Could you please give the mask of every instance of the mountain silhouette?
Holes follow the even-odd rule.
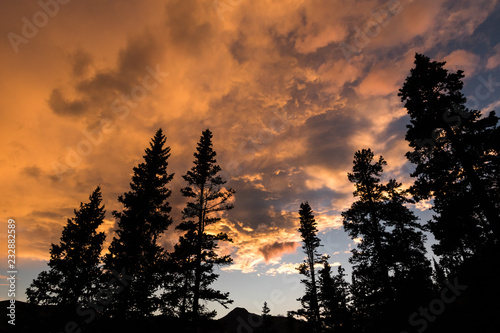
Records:
[[[109,333],[114,332],[155,332],[164,330],[168,327],[168,332],[178,333],[191,332],[190,324],[178,319],[162,315],[142,319],[121,321],[103,318],[97,319],[90,323],[80,322],[73,311],[67,309],[63,313],[54,306],[42,306],[19,301],[15,302],[16,313],[15,326],[9,325],[5,319],[0,322],[0,332],[64,332],[67,324],[73,320],[83,332]],[[279,316],[269,316],[269,327],[264,330],[262,316],[250,312],[243,308],[237,307],[219,320],[210,320],[203,323],[200,333],[259,333],[263,332],[276,333],[286,333],[304,332],[304,323],[296,319]],[[9,300],[0,301],[0,316],[7,319]]]

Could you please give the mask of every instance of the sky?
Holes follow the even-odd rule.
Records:
[[[107,214],[102,230],[107,234],[105,247],[111,242],[116,225],[110,212],[123,209],[116,197],[129,190],[132,168],[141,162],[144,150],[158,128],[164,129],[171,152],[168,172],[174,172],[171,201],[175,223],[179,223],[185,202],[178,189],[186,185],[181,177],[192,165],[194,151],[203,129],[210,128],[217,157],[228,185],[236,190],[235,208],[226,214],[217,229],[226,231],[235,242],[221,246],[221,252],[232,254],[233,265],[222,268],[216,287],[230,295],[236,305],[258,314],[266,300],[274,315],[297,309],[303,289],[295,267],[304,259],[300,243],[298,211],[301,202],[309,202],[315,214],[322,245],[320,252],[331,256],[330,263],[349,268],[348,258],[356,243],[343,231],[340,213],[353,203],[353,186],[347,179],[355,151],[368,147],[388,161],[383,179],[395,178],[409,187],[412,167],[403,155],[410,149],[404,138],[409,119],[397,93],[412,67],[416,51],[446,64],[449,70],[465,70],[465,92],[469,107],[487,112],[500,106],[500,9],[496,0],[368,0],[354,1],[246,0],[160,1],[76,0],[1,1],[0,40],[0,239],[0,299],[7,299],[7,219],[16,220],[17,299],[26,300],[24,290],[47,265],[51,243],[58,243],[65,222],[100,183]],[[425,223],[432,215],[428,201],[410,206]],[[180,235],[171,226],[160,242],[170,250]],[[222,316],[229,311],[217,305],[209,305]]]

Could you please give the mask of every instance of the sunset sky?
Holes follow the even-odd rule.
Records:
[[[384,179],[395,178],[409,186],[412,167],[403,155],[409,149],[404,137],[409,120],[397,93],[412,67],[416,51],[447,64],[447,69],[464,69],[468,106],[485,112],[500,108],[500,11],[497,0],[404,0],[400,1],[272,0],[167,0],[159,1],[77,0],[1,1],[0,13],[0,178],[1,192],[0,217],[0,276],[5,277],[7,219],[14,218],[17,225],[18,300],[25,300],[25,289],[48,263],[50,243],[57,243],[66,220],[100,183],[108,216],[103,227],[107,234],[106,247],[112,239],[115,222],[110,211],[123,209],[116,198],[128,189],[133,167],[140,163],[145,149],[157,129],[161,127],[173,152],[169,162],[170,172],[175,172],[171,202],[176,224],[185,203],[178,190],[185,184],[181,176],[192,166],[194,151],[203,129],[212,129],[217,158],[229,185],[236,190],[235,208],[227,213],[220,228],[228,232],[235,242],[221,250],[232,255],[234,264],[223,269],[215,287],[230,292],[235,305],[259,313],[265,300],[275,316],[301,307],[295,299],[303,294],[295,268],[304,258],[300,245],[298,210],[301,202],[308,201],[315,213],[322,244],[321,252],[331,255],[331,264],[349,267],[349,251],[356,245],[343,230],[340,215],[353,201],[353,185],[347,181],[355,150],[369,147],[388,161]],[[179,236],[172,225],[161,242],[170,250]],[[424,222],[432,215],[426,202],[412,207]],[[0,299],[8,298],[5,278],[0,287]],[[228,312],[220,306],[211,305],[221,315]]]

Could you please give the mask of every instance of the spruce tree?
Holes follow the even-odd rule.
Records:
[[[264,305],[263,305],[261,317],[262,317],[262,323],[261,328],[257,330],[260,333],[271,333],[272,320],[271,319],[270,313],[271,311],[267,304],[267,302],[264,302]]]
[[[113,303],[111,309],[113,315],[119,317],[131,317],[151,315],[159,305],[158,297],[154,294],[160,285],[161,268],[165,257],[164,249],[157,243],[159,238],[172,222],[170,215],[171,207],[168,201],[172,191],[167,187],[174,175],[168,173],[168,159],[170,155],[170,147],[165,147],[166,139],[160,128],[150,143],[150,147],[145,150],[144,161],[134,168],[134,173],[130,186],[131,190],[122,195],[117,199],[125,206],[122,212],[113,211],[113,214],[118,221],[118,228],[109,249],[109,253],[105,257],[105,268],[110,273],[114,271],[134,276],[131,282],[113,297]]]
[[[220,276],[213,272],[214,266],[229,265],[232,261],[229,255],[221,256],[216,253],[219,241],[232,241],[225,232],[215,234],[207,228],[216,225],[221,219],[221,214],[233,208],[230,202],[235,192],[232,188],[223,188],[225,182],[219,174],[221,169],[216,160],[216,154],[212,146],[212,132],[208,129],[203,131],[195,153],[194,165],[183,177],[187,184],[181,191],[182,195],[190,200],[183,211],[183,221],[175,228],[185,232],[180,238],[179,245],[173,255],[184,265],[180,273],[185,280],[185,293],[183,297],[194,322],[197,322],[200,316],[212,317],[216,315],[216,311],[208,312],[206,308],[200,304],[200,300],[209,301],[215,301],[225,307],[234,301],[229,299],[229,293],[223,293],[209,286]]]
[[[189,235],[187,234],[180,237],[178,242],[174,247],[174,251],[168,254],[167,259],[164,264],[164,274],[162,286],[165,292],[162,295],[162,305],[161,309],[164,314],[175,317],[188,320],[192,318],[193,296],[194,275],[196,264],[194,259],[196,256],[196,237],[192,231],[188,231]]]
[[[270,310],[267,304],[267,302],[264,302],[264,304],[262,310],[262,317],[264,318],[269,316]]]
[[[302,303],[302,309],[297,310],[296,314],[305,318],[313,331],[316,332],[321,332],[321,324],[318,299],[318,291],[316,271],[315,265],[321,263],[321,258],[317,250],[320,245],[320,240],[317,236],[317,223],[314,218],[312,210],[308,202],[300,204],[299,217],[300,215],[300,225],[299,230],[303,243],[302,247],[306,256],[303,263],[297,268],[300,274],[304,275],[306,278],[301,280],[305,287],[305,294],[297,300]]]
[[[329,256],[322,256],[323,266],[319,271],[319,277],[318,281],[319,289],[319,295],[318,295],[321,312],[321,317],[324,324],[324,332],[350,332],[350,316],[348,307],[349,295],[349,285],[345,279],[345,271],[340,265],[338,268],[337,274],[333,275],[331,266],[328,261]]]
[[[75,217],[67,220],[67,225],[63,228],[60,245],[51,244],[49,266],[51,270],[41,272],[26,291],[28,302],[43,305],[57,305],[63,308],[74,308],[96,293],[99,287],[99,280],[101,275],[100,262],[100,257],[105,236],[103,232],[96,231],[102,223],[105,216],[104,205],[101,205],[102,197],[99,185],[89,197],[89,202],[80,204],[79,210],[74,210]]]
[[[352,204],[350,209],[342,213],[344,228],[353,239],[361,237],[361,241],[357,249],[352,250],[353,255],[349,260],[354,266],[353,275],[363,279],[367,284],[370,280],[370,287],[372,291],[366,299],[375,308],[388,301],[386,299],[391,293],[389,273],[389,257],[387,250],[389,235],[383,224],[381,213],[383,207],[384,195],[384,186],[379,182],[383,171],[383,166],[387,164],[382,157],[373,163],[374,155],[370,149],[364,149],[355,153],[353,164],[353,172],[348,174],[348,180],[356,185],[353,195],[359,199]]]
[[[500,208],[498,178],[500,162],[498,138],[499,138],[498,118],[493,111],[484,117],[479,110],[470,110],[465,105],[466,99],[462,92],[464,71],[450,72],[444,68],[445,62],[436,62],[421,54],[416,54],[414,67],[400,90],[399,95],[410,116],[410,123],[407,127],[406,139],[414,150],[405,154],[409,160],[417,166],[412,176],[416,178],[413,190],[416,199],[434,199],[435,209],[438,214],[428,226],[440,243],[435,248],[440,255],[448,256],[449,262],[453,257],[468,256],[468,252],[475,252],[478,246],[486,238],[500,240]],[[459,215],[453,212],[460,210]]]
[[[401,184],[392,179],[386,184],[380,183],[383,171],[383,166],[387,164],[381,156],[375,163],[373,151],[364,149],[355,153],[353,173],[348,174],[349,180],[355,184],[356,188],[354,195],[359,198],[348,210],[342,213],[345,230],[354,238],[360,237],[361,241],[357,249],[352,250],[353,256],[349,259],[353,266],[353,296],[357,321],[373,324],[373,329],[387,329],[397,322],[388,315],[402,313],[396,318],[405,318],[406,313],[429,295],[432,290],[430,261],[425,257],[424,237],[418,219],[406,205],[411,202],[401,188]]]
[[[477,199],[469,189],[467,185],[462,182],[449,187],[448,193],[436,196],[433,201],[433,215],[431,220],[427,222],[427,227],[432,233],[438,242],[432,245],[435,254],[441,257],[439,261],[444,269],[450,274],[455,274],[459,269],[463,262],[470,258],[489,243],[491,239],[491,232],[484,214],[481,214]]]
[[[407,197],[407,191],[401,189],[402,184],[392,179],[385,185],[386,197],[381,212],[384,222],[384,226],[389,230],[387,252],[390,259],[389,264],[392,276],[391,281],[394,294],[394,303],[392,313],[405,325],[408,314],[412,313],[417,306],[425,302],[432,297],[433,286],[432,281],[432,269],[430,261],[426,256],[426,251],[424,243],[426,238],[422,231],[422,227],[418,221],[418,217],[408,208],[406,204],[414,202]]]

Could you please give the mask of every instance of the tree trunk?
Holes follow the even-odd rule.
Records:
[[[199,318],[199,306],[201,275],[201,261],[202,247],[204,227],[204,188],[205,184],[203,183],[200,190],[200,197],[199,201],[200,203],[200,208],[198,226],[198,235],[196,254],[195,279],[194,293],[193,300],[193,322],[197,322]]]
[[[321,332],[320,327],[320,321],[319,306],[317,294],[317,290],[315,276],[314,260],[314,256],[310,254],[309,258],[310,264],[311,278],[313,297],[313,301],[312,299],[313,304],[314,322],[315,320],[314,326],[315,330],[317,333]]]

